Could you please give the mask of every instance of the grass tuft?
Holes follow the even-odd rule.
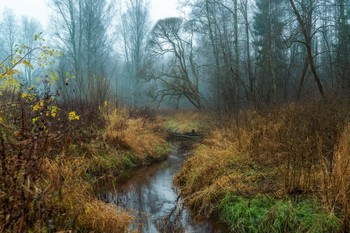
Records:
[[[104,114],[106,122],[106,129],[102,137],[111,144],[123,149],[130,150],[135,152],[135,158],[139,160],[155,159],[156,160],[161,158],[168,154],[170,147],[165,141],[164,136],[159,127],[161,119],[152,119],[150,122],[148,119],[140,117],[136,118],[130,118],[128,112],[124,109],[116,109]]]
[[[94,196],[92,186],[84,178],[86,172],[88,168],[88,161],[83,157],[65,159],[64,161],[60,160],[55,161],[51,160],[46,160],[45,163],[47,174],[45,181],[47,187],[51,187],[60,192],[55,195],[50,196],[48,200],[51,204],[51,208],[55,209],[63,214],[58,214],[51,224],[56,230],[61,230],[70,229],[82,232],[90,231],[99,232],[125,232],[132,218],[126,211],[98,200]]]

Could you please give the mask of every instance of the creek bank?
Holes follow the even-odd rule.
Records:
[[[206,136],[202,143],[195,147],[192,156],[185,161],[181,169],[174,178],[175,185],[179,188],[186,201],[187,205],[203,215],[216,216],[229,225],[232,232],[346,232],[349,220],[349,193],[344,190],[349,190],[349,182],[342,182],[350,178],[349,159],[349,148],[350,128],[347,107],[343,105],[339,106],[333,104],[311,105],[287,105],[266,113],[247,111],[240,113],[239,125],[233,120],[226,125],[215,128]]]
[[[188,142],[177,142],[173,144],[172,151],[166,160],[143,167],[133,168],[121,174],[113,179],[107,179],[101,180],[96,187],[98,191],[98,198],[108,203],[113,203],[119,208],[123,208],[128,210],[134,218],[133,222],[130,226],[129,230],[137,230],[141,232],[196,232],[201,233],[224,232],[217,223],[212,222],[205,218],[199,218],[187,208],[177,189],[173,184],[173,177],[181,167],[183,162],[189,155],[192,143]]]

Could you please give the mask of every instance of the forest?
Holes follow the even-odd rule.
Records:
[[[178,0],[179,17],[166,17],[153,22],[149,0],[48,0],[51,21],[45,29],[37,19],[17,15],[10,9],[1,9],[0,22],[0,232],[240,232],[350,232],[350,0]],[[161,203],[159,211],[148,212],[147,208],[136,211],[132,203],[147,199],[158,174],[168,172],[173,163],[168,185],[173,199],[170,210],[162,210],[168,200],[152,200]],[[124,189],[132,189],[139,175],[144,181],[137,189],[126,194]],[[155,217],[161,209],[165,214]],[[198,228],[202,224],[209,229]]]

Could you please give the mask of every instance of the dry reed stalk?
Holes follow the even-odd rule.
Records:
[[[342,131],[348,111],[345,105],[332,103],[327,105],[319,104],[298,106],[294,104],[284,106],[271,110],[268,114],[251,111],[242,112],[238,124],[233,121],[226,126],[214,130],[205,139],[202,146],[197,146],[193,156],[188,160],[175,178],[176,184],[180,187],[182,192],[189,200],[193,206],[201,207],[211,203],[202,202],[206,196],[202,193],[210,193],[216,186],[218,195],[224,191],[231,192],[241,195],[269,194],[279,197],[296,194],[314,195],[316,191],[320,190],[322,183],[327,183],[323,190],[328,190],[328,195],[333,195],[331,191],[332,185],[343,190],[338,198],[344,200],[341,205],[348,208],[348,199],[345,194],[350,188],[344,184],[350,184],[343,174],[348,172],[349,167],[343,168],[349,163],[344,161],[344,155],[348,153],[349,142],[343,142],[344,145],[339,147],[343,154],[341,158],[338,153],[334,153]],[[339,178],[326,178],[330,181],[325,182],[322,173],[325,165],[326,171],[339,170],[334,175]]]
[[[324,179],[322,189],[322,197],[327,207],[330,212],[337,212],[340,205],[340,210],[343,216],[343,227],[349,227],[348,225],[350,222],[350,156],[350,124],[349,122],[342,133],[335,151],[332,163],[331,165],[323,165],[323,177]]]
[[[74,220],[74,228],[79,229],[92,230],[95,232],[127,232],[128,226],[132,219],[132,217],[125,211],[121,209],[117,210],[115,206],[107,204],[96,199],[93,195],[91,185],[84,181],[83,176],[88,165],[83,158],[70,158],[63,161],[54,161],[47,159],[45,162],[47,173],[46,183],[54,187],[54,190],[59,190],[59,197],[56,197],[56,202],[52,202],[54,198],[51,197],[51,201],[54,208],[65,212],[65,217],[59,224],[65,228],[65,222],[70,222]]]
[[[140,118],[129,118],[126,109],[120,110],[113,110],[110,114],[105,114],[105,118],[107,122],[106,130],[103,136],[105,140],[106,140],[122,148],[128,149],[136,153],[139,160],[144,160],[148,157],[154,157],[156,158],[163,155],[158,153],[157,149],[165,145],[164,135],[159,131],[159,126],[161,123],[159,119],[154,120],[151,122],[146,119]]]

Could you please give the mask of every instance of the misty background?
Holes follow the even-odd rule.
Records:
[[[61,54],[48,69],[40,66],[23,68],[15,77],[28,89],[50,73],[55,72],[55,86],[59,92],[62,100],[69,103],[87,103],[98,106],[106,101],[114,103],[118,106],[164,108],[190,108],[215,110],[219,113],[237,114],[240,109],[247,107],[257,107],[285,102],[308,99],[329,99],[335,96],[347,96],[349,88],[350,1],[346,0],[196,0],[179,0],[175,6],[165,1],[156,2],[144,0],[50,0],[44,5],[32,5],[27,1],[21,1],[27,5],[16,11],[2,7],[2,15],[0,21],[0,60],[5,61],[16,53],[16,45],[25,45],[29,52],[35,45],[34,36],[40,33],[50,47],[57,49]],[[30,12],[36,9],[34,16],[22,16],[24,7]],[[27,59],[37,59],[39,52],[30,55]]]

